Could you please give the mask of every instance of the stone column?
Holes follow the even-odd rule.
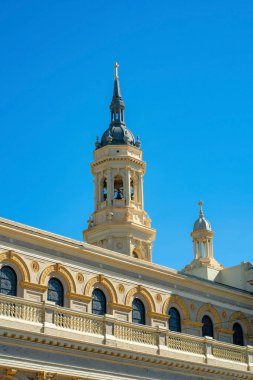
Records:
[[[130,179],[131,177],[130,168],[127,168],[127,170],[125,174],[125,181],[124,192],[124,196],[126,201],[126,205],[129,206],[130,204]]]
[[[106,173],[107,175],[107,205],[110,206],[111,206],[112,200],[113,199],[112,192],[112,173],[111,169],[108,169]]]
[[[98,178],[98,174],[95,174],[94,179],[94,210],[97,210],[98,209],[99,195],[99,187]]]
[[[193,247],[194,255],[194,259],[197,259],[198,258],[197,247],[196,242],[197,241],[193,240]]]

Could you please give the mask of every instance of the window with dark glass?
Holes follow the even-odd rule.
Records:
[[[57,305],[60,306],[64,306],[64,290],[61,281],[56,278],[51,278],[48,283],[48,300],[53,302]]]
[[[99,289],[94,289],[93,293],[92,294],[92,312],[93,314],[102,315],[106,314],[106,298],[103,292]]]
[[[243,332],[241,325],[238,323],[234,323],[233,328],[233,344],[239,345],[242,346],[244,345]]]
[[[17,277],[15,272],[11,267],[7,266],[3,266],[0,271],[0,293],[8,295],[15,296],[17,295]]]
[[[169,317],[170,315],[169,322],[169,330],[177,332],[181,332],[181,318],[179,313],[177,309],[173,307],[172,306],[169,310]]]
[[[205,336],[214,337],[213,330],[213,323],[210,317],[206,315],[202,318],[203,327],[202,325],[202,336]]]
[[[133,300],[132,307],[133,307],[132,314],[132,321],[133,323],[142,324],[144,325],[145,323],[145,308],[142,301],[140,299],[136,298]]]

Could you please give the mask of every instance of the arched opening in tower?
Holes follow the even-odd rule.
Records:
[[[105,177],[103,180],[103,201],[106,201],[107,199],[107,180]]]
[[[114,199],[122,199],[124,198],[123,189],[123,180],[121,176],[120,175],[116,175],[114,179]]]
[[[134,182],[132,178],[130,181],[130,198],[133,202],[134,198]]]

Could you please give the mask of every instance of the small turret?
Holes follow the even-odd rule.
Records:
[[[200,210],[198,219],[194,223],[193,231],[191,232],[191,236],[193,240],[193,244],[194,258],[192,262],[184,268],[184,271],[190,271],[196,268],[206,267],[214,269],[219,270],[223,269],[223,266],[217,262],[214,258],[213,253],[213,240],[214,232],[212,231],[210,222],[205,218],[203,210],[203,202],[199,200],[198,206],[199,204]]]

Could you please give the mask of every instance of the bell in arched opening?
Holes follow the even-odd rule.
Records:
[[[123,189],[123,180],[121,176],[119,175],[118,175],[114,177],[114,199],[122,199],[124,198]]]

